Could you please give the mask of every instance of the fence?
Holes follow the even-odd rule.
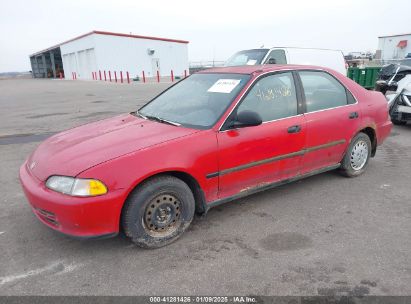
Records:
[[[207,69],[215,67],[220,67],[224,66],[225,61],[197,61],[195,62],[190,62],[189,67],[190,74],[196,73],[196,72]]]
[[[374,61],[380,64],[381,66],[389,64],[399,64],[404,65],[411,66],[411,58],[405,58],[403,59],[392,59],[388,60],[378,59],[379,60],[374,59],[373,61]]]
[[[170,70],[169,76],[161,76],[159,71],[156,72],[156,75],[150,78],[146,77],[145,70],[141,71],[141,75],[137,75],[137,76],[131,79],[129,71],[123,71],[99,70],[91,72],[91,77],[93,81],[101,81],[119,83],[127,83],[129,84],[134,81],[141,81],[144,83],[151,82],[155,82],[159,83],[163,81],[169,81],[173,82],[180,79],[184,78],[188,76],[187,70],[182,71],[181,74],[175,74],[174,70]],[[71,80],[77,80],[77,72],[72,72]],[[60,74],[60,79],[62,78]]]

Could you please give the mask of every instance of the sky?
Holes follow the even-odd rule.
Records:
[[[280,46],[289,46],[340,49],[346,53],[352,51],[375,51],[378,47],[378,36],[405,33],[411,33],[411,1],[407,0],[385,1],[373,0],[285,0],[255,1],[207,0],[200,1],[178,0],[169,1],[157,0],[115,0],[0,0],[0,72],[21,71],[30,70],[29,54],[33,53],[90,31],[97,30],[189,40],[189,61],[225,60],[236,51],[252,48]]]

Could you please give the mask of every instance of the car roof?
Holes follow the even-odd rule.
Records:
[[[290,65],[288,64],[284,65],[280,65],[274,64],[276,65],[250,65],[238,66],[226,67],[212,68],[196,72],[201,74],[206,73],[216,73],[239,74],[250,74],[257,73],[257,74],[274,71],[291,70],[311,69],[318,70],[324,70],[328,71],[329,69],[322,67],[310,65]]]

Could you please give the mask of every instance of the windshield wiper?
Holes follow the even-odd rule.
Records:
[[[176,126],[180,126],[181,124],[171,121],[158,117],[154,116],[145,116],[149,119],[162,123],[164,123]]]
[[[181,126],[181,124],[171,121],[158,117],[154,116],[147,115],[143,115],[137,111],[136,113],[140,116],[145,119],[156,121],[162,123],[164,123],[176,126]]]

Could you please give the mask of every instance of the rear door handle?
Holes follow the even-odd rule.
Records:
[[[299,125],[295,125],[290,127],[289,127],[287,131],[289,132],[287,133],[297,133],[301,131],[301,126]]]
[[[349,115],[349,119],[355,119],[359,117],[358,112],[351,112]]]

